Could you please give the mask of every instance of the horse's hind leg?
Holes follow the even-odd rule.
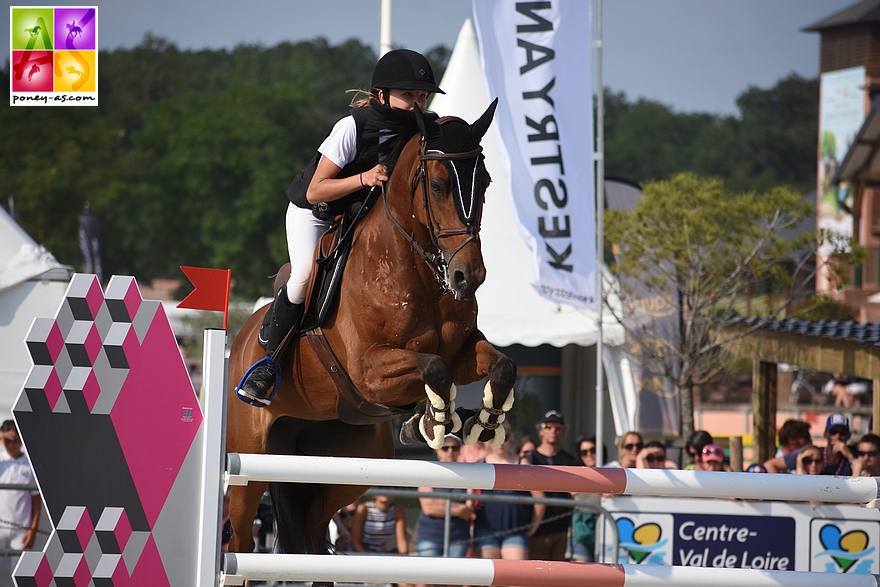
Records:
[[[229,552],[249,553],[254,551],[255,545],[253,534],[253,528],[260,500],[269,484],[253,482],[244,487],[231,487],[229,510],[232,533],[229,544]]]

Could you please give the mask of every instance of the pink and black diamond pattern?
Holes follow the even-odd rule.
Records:
[[[13,412],[55,530],[43,552],[25,552],[14,573],[18,587],[111,587],[148,585],[157,587],[195,584],[198,550],[198,497],[200,484],[201,410],[169,323],[160,302],[143,300],[134,278],[114,276],[103,293],[95,275],[76,274],[54,319],[35,319],[26,341],[34,363]]]

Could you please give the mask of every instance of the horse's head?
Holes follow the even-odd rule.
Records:
[[[413,179],[413,195],[421,193],[423,206],[418,206],[413,198],[414,215],[427,229],[433,244],[440,252],[442,259],[439,263],[446,286],[460,300],[471,299],[486,277],[479,239],[484,193],[490,181],[485,165],[480,143],[492,120],[497,103],[497,98],[479,119],[471,125],[457,117],[446,117],[430,122],[416,109],[416,117],[421,133],[419,152],[419,168]]]

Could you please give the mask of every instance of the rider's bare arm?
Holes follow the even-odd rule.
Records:
[[[380,164],[361,174],[343,178],[336,178],[342,169],[326,157],[322,157],[311,181],[306,196],[309,202],[313,204],[338,200],[347,196],[365,187],[379,186],[388,179],[387,168]]]

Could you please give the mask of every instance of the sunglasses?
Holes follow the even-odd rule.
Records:
[[[660,455],[649,455],[645,457],[645,459],[648,463],[661,463],[666,461],[665,457]]]
[[[841,427],[834,427],[829,430],[829,435],[848,436],[849,434],[849,430],[845,428]]]
[[[459,452],[461,448],[460,446],[450,446],[446,445],[448,446],[443,446],[438,449],[444,452],[447,452],[451,450],[454,452]]]
[[[644,447],[643,443],[629,443],[631,444],[627,444],[623,445],[623,448],[628,451],[635,449],[640,450]]]
[[[874,457],[880,455],[880,451],[875,450],[873,451],[860,451],[859,454],[863,456]]]
[[[581,449],[578,453],[582,456],[589,454],[595,454],[596,452],[596,447],[591,447],[593,448]]]
[[[544,429],[551,430],[560,431],[564,429],[564,426],[560,424],[556,423],[545,423],[540,426]]]
[[[820,464],[824,463],[824,459],[822,458],[818,458],[814,459],[809,457],[805,457],[802,462],[806,466],[812,465],[813,463]]]

